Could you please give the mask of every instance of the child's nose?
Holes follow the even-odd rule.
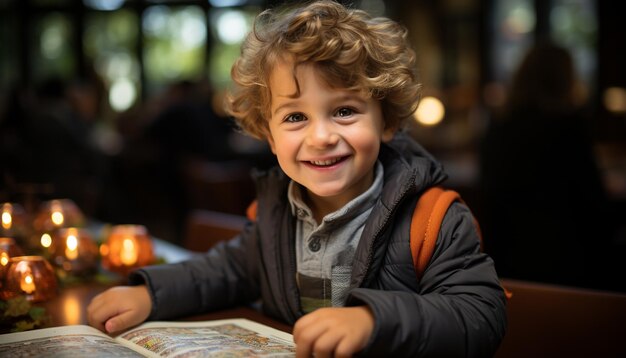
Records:
[[[311,121],[307,137],[307,142],[310,146],[317,147],[326,147],[331,146],[337,144],[340,136],[336,131],[335,127],[331,121],[326,119],[319,119]]]

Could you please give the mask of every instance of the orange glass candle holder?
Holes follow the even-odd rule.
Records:
[[[51,252],[51,258],[53,265],[60,268],[73,275],[84,275],[94,273],[97,267],[98,253],[98,247],[88,231],[85,229],[70,227],[72,228],[61,228],[55,234],[50,246]]]
[[[69,199],[56,199],[42,203],[33,222],[33,226],[38,233],[51,232],[57,229],[67,227],[80,227],[84,226],[85,220],[85,216],[75,203]]]
[[[105,269],[125,275],[134,269],[152,264],[154,261],[153,245],[147,230],[143,225],[116,225],[111,228],[111,231],[106,241],[100,248],[100,253],[102,257],[102,264]]]
[[[7,202],[0,205],[0,235],[8,237],[23,237],[27,235],[28,221],[26,212],[20,204]]]
[[[2,283],[1,283],[5,276],[5,273],[11,258],[24,255],[22,250],[13,238],[5,237],[0,237],[0,287],[2,287]]]
[[[23,294],[29,302],[40,302],[48,300],[56,296],[57,292],[57,281],[53,267],[46,259],[40,256],[18,256],[10,259],[6,274],[2,291],[2,298],[7,300]]]

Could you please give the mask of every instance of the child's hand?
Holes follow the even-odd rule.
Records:
[[[148,289],[144,284],[139,286],[122,286],[109,289],[95,297],[87,307],[88,322],[92,326],[108,333],[117,332],[138,324],[146,320],[151,312],[152,304]]]
[[[293,334],[296,345],[296,357],[310,357],[314,354],[316,358],[325,357],[349,357],[364,348],[372,333],[374,326],[374,320],[373,315],[367,306],[360,306],[356,307],[322,308],[314,311],[300,318],[295,324]]]

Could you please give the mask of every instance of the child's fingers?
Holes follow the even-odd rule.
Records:
[[[373,317],[370,310],[364,306],[359,307],[337,308],[321,308],[300,318],[294,326],[293,335],[296,346],[296,357],[309,357],[313,354],[317,357],[324,357],[328,355],[339,357],[349,357],[364,348],[373,330]]]
[[[104,331],[104,325],[105,321],[111,317],[115,312],[110,312],[104,304],[93,303],[88,306],[87,311],[87,315],[88,323],[92,326],[100,330]]]
[[[314,350],[316,343],[320,336],[326,332],[328,328],[324,320],[315,320],[307,319],[301,322],[302,319],[306,317],[305,316],[296,322],[296,326],[294,328],[294,341],[296,345],[296,357],[310,357]],[[314,313],[307,315],[311,317],[315,316]]]
[[[101,331],[104,331],[105,329],[104,324],[102,324],[105,322],[98,319],[96,319],[93,314],[88,314],[87,320],[88,318],[88,324],[97,329]]]
[[[331,330],[326,331],[315,340],[313,344],[313,352],[316,358],[333,357],[338,345],[344,337]]]
[[[105,323],[111,318],[121,313],[120,308],[119,301],[116,296],[116,289],[110,289],[100,294],[93,299],[87,307],[88,323],[94,327],[99,329],[105,332]]]
[[[110,318],[105,322],[104,326],[107,333],[112,333],[120,331],[135,325],[141,321],[134,312],[129,310],[129,311],[122,312]]]
[[[149,316],[151,308],[151,300],[146,286],[119,286],[107,290],[95,297],[87,307],[88,319],[89,324],[108,333],[120,331],[127,328],[142,322]]]
[[[334,354],[335,358],[343,358],[352,357],[355,353],[361,349],[359,342],[354,340],[349,337],[345,337],[339,341],[336,347]]]
[[[308,358],[312,356],[312,348],[310,345],[306,345],[301,343],[296,343],[296,358]]]
[[[310,334],[312,333],[312,327],[317,327],[319,333],[326,329],[325,324],[326,320],[324,315],[325,309],[323,308],[307,314],[303,316],[297,320],[294,326],[293,333],[294,341],[297,341],[301,339],[300,337],[303,333]]]

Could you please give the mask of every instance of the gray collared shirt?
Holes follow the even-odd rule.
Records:
[[[302,195],[303,187],[293,181],[289,184],[288,197],[293,214],[297,217],[296,234],[296,248],[298,279],[303,309],[308,313],[316,308],[327,306],[343,306],[348,292],[354,254],[366,222],[374,204],[381,194],[383,186],[383,165],[377,161],[375,167],[373,183],[369,189],[338,210],[325,216],[319,226],[313,215],[311,210],[304,201]]]

